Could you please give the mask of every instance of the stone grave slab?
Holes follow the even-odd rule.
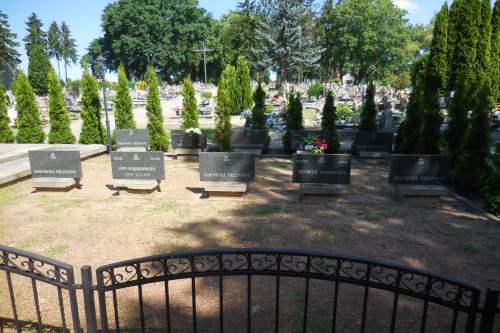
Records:
[[[171,130],[171,146],[175,155],[198,155],[202,151],[206,149],[208,145],[207,135],[203,133],[197,138],[199,139],[194,139],[192,135],[186,133],[185,130]]]
[[[358,154],[360,157],[381,158],[388,158],[393,150],[394,132],[381,131],[377,132],[363,131],[358,131],[355,135],[354,142],[352,148],[354,153]]]
[[[68,188],[72,186],[76,186],[80,189],[80,180],[82,176],[82,169],[81,165],[80,152],[76,151],[58,151],[54,150],[46,151],[36,150],[38,151],[29,151],[28,154],[32,178],[32,186],[35,188],[53,188],[55,189]]]
[[[119,149],[142,148],[142,150],[146,150],[149,147],[150,143],[149,133],[147,129],[116,129],[115,132],[116,144]]]
[[[252,130],[240,129],[236,129],[231,131],[231,147],[234,152],[247,152],[254,153],[260,155],[265,147],[266,143],[267,135],[267,131],[263,130]]]
[[[122,187],[133,190],[152,190],[156,189],[160,190],[161,181],[165,179],[165,169],[164,156],[163,152],[111,152],[111,158],[113,178],[115,182],[115,187]]]

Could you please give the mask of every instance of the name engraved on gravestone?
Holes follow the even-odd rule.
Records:
[[[185,133],[185,130],[171,130],[171,144],[173,149],[199,149],[197,148],[203,149],[207,148],[207,137],[205,133],[200,134],[197,139],[194,139],[194,136]]]
[[[33,178],[74,178],[78,179],[82,177],[82,172],[80,155],[79,151],[29,151],[28,153],[31,171]]]
[[[393,132],[379,132],[361,131],[356,132],[353,147],[354,150],[358,152],[362,151],[369,152],[384,152],[391,153],[392,149],[394,136]]]
[[[295,154],[293,160],[293,183],[336,184],[350,184],[351,162],[351,155],[344,154],[326,155],[309,155]]]
[[[445,185],[447,184],[451,166],[451,157],[444,155],[392,155],[391,160],[389,178],[389,184],[412,185]]]
[[[294,150],[301,148],[301,147],[309,136],[316,136],[320,138],[321,140],[325,140],[329,146],[330,140],[330,136],[328,131],[316,130],[292,130],[291,133],[291,149]]]
[[[247,182],[255,179],[255,154],[251,153],[225,153],[212,152],[208,153],[200,153],[199,159],[200,169],[200,181],[206,181],[233,182]]]
[[[126,179],[155,180],[165,180],[165,169],[164,156],[163,152],[112,152],[111,157],[112,171],[113,179]]]
[[[267,132],[264,130],[231,130],[231,147],[234,149],[263,149],[265,145],[266,141]]]
[[[149,147],[150,142],[149,141],[149,133],[147,129],[116,129],[115,131],[116,143],[119,148],[130,147],[145,147],[145,148]]]

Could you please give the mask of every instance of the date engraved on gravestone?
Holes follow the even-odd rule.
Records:
[[[200,163],[200,181],[206,181],[233,182],[247,182],[255,179],[255,154],[251,153],[221,153],[212,152],[208,153],[200,153],[199,161]]]
[[[136,179],[145,180],[165,180],[165,171],[164,156],[163,152],[111,152],[111,158],[113,179],[127,179],[132,180]]]
[[[116,141],[116,145],[120,148],[132,147],[145,148],[149,147],[149,133],[147,129],[116,129],[115,132]]]
[[[300,183],[331,184],[350,184],[351,162],[351,156],[342,154],[328,155],[305,155],[295,154],[293,161],[293,183]]]
[[[31,171],[33,178],[73,178],[78,179],[82,177],[82,172],[80,154],[78,151],[29,151],[28,153]]]
[[[451,157],[444,155],[392,155],[391,159],[389,179],[389,184],[410,185],[446,185],[448,181],[451,165]]]

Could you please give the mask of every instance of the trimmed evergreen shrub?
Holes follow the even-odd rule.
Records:
[[[14,92],[16,100],[16,109],[18,113],[17,122],[17,128],[16,141],[19,143],[43,143],[45,138],[40,118],[40,114],[33,90],[25,74],[20,71],[17,74],[17,78],[14,84]]]
[[[330,143],[328,148],[327,153],[339,153],[340,149],[340,145],[338,136],[336,128],[336,123],[337,117],[336,112],[336,108],[334,104],[334,99],[333,94],[330,89],[328,92],[323,110],[322,123],[321,122],[322,129],[328,131],[330,136]]]
[[[289,101],[285,115],[285,119],[287,131],[283,137],[283,141],[284,149],[286,153],[292,153],[291,144],[291,131],[304,129],[303,122],[303,108],[299,94],[296,95],[292,92],[290,95]]]
[[[162,111],[158,85],[158,78],[153,66],[148,66],[145,79],[148,85],[148,93],[146,111],[147,109],[148,124],[147,129],[148,127],[150,138],[150,145],[152,150],[157,151],[167,151],[170,144],[169,139],[164,128]]]
[[[217,145],[217,150],[220,152],[228,152],[231,148],[230,144],[231,130],[231,113],[233,109],[234,101],[234,96],[232,92],[234,79],[234,67],[228,65],[222,74],[219,82],[217,98],[216,121],[215,141]]]
[[[466,77],[463,73],[459,78],[456,85],[456,89],[450,105],[448,117],[449,119],[448,128],[446,134],[448,149],[449,152],[452,157],[453,165],[456,163],[461,155],[464,140],[468,124],[467,114],[468,110],[466,106],[468,99],[466,93]]]
[[[236,91],[239,108],[240,111],[247,109],[251,109],[253,100],[251,83],[250,70],[250,64],[248,60],[244,56],[240,56],[237,60],[236,73]]]
[[[88,69],[86,68],[82,77],[81,84],[82,95],[81,110],[82,126],[79,141],[82,144],[107,144],[107,138],[106,131],[101,121],[101,106],[98,88],[98,84],[95,78],[91,76]]]
[[[500,217],[500,154],[498,151],[493,158],[492,163],[493,166],[492,171],[485,181],[482,191],[483,198],[483,202],[488,210],[493,214]]]
[[[261,82],[256,89],[254,95],[253,93],[254,105],[252,111],[252,129],[257,130],[263,130],[267,129],[266,124],[266,109],[265,100],[266,94],[262,87]]]
[[[187,76],[183,83],[183,100],[182,121],[181,128],[185,129],[192,128],[199,128],[199,120],[198,105],[195,94],[195,90],[193,86],[192,82]]]
[[[75,136],[71,133],[70,118],[65,104],[65,100],[62,88],[59,81],[58,77],[53,69],[51,68],[48,73],[49,93],[49,111],[50,131],[48,137],[49,144],[74,144],[76,140]]]
[[[370,82],[367,88],[364,104],[363,110],[361,114],[361,119],[359,127],[360,131],[376,131],[378,126],[377,125],[377,109],[374,98],[375,96],[375,86],[373,82]]]
[[[36,44],[31,47],[29,55],[29,62],[28,73],[29,81],[35,94],[38,95],[47,95],[48,91],[48,73],[51,67],[50,60],[45,47],[39,44]]]
[[[13,133],[9,126],[10,120],[8,116],[8,103],[7,98],[3,89],[3,87],[0,83],[0,143],[12,143],[16,140]]]
[[[133,111],[132,100],[129,93],[129,82],[126,75],[125,69],[122,64],[118,68],[118,83],[116,88],[115,109],[114,111],[115,115],[115,125],[116,129],[136,129],[136,124],[134,118]]]

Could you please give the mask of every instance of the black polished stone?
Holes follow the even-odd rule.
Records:
[[[28,154],[30,163],[31,173],[33,178],[82,178],[82,171],[80,155],[79,151],[38,151],[29,151]]]
[[[147,129],[116,129],[115,132],[116,145],[120,148],[133,147],[141,147],[148,148],[150,143],[149,137],[149,133]]]
[[[389,184],[414,185],[445,185],[447,184],[451,167],[451,157],[444,155],[402,155],[396,154],[391,156],[389,179]]]
[[[392,151],[394,136],[393,132],[384,132],[358,131],[355,135],[353,146],[353,151],[358,153],[362,151],[365,152],[384,152],[391,153]]]
[[[237,129],[231,131],[231,148],[236,149],[263,149],[266,143],[267,131],[263,130],[241,130]]]
[[[255,154],[251,153],[230,153],[209,152],[205,153],[200,153],[199,159],[200,173],[200,181],[206,181],[233,182],[247,182],[255,179]]]
[[[111,158],[113,179],[129,179],[136,180],[134,179],[149,180],[165,180],[165,173],[164,152],[111,152]]]
[[[300,183],[333,184],[350,184],[351,162],[351,155],[343,154],[320,155],[304,154],[295,154],[293,160],[293,183]]]
[[[205,133],[203,133],[197,137],[190,134],[185,133],[185,130],[171,130],[171,145],[173,149],[207,149],[207,137]]]

